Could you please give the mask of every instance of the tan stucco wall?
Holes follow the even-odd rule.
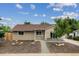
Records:
[[[52,27],[48,29],[45,31],[45,39],[46,41],[49,37],[50,39],[50,32],[53,32],[54,31],[54,27]]]
[[[19,35],[18,32],[14,32],[13,35],[13,40],[34,40],[34,32],[24,32],[24,35]]]

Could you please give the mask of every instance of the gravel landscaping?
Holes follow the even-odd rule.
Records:
[[[40,53],[41,51],[41,45],[39,41],[35,41],[35,43],[32,43],[32,41],[17,41],[22,43],[20,44],[12,45],[12,42],[8,42],[10,41],[6,42],[5,41],[4,45],[1,45],[0,48],[0,53]]]
[[[51,54],[52,53],[79,53],[79,46],[74,45],[69,43],[64,42],[64,46],[57,46],[56,43],[58,42],[48,42],[46,43],[48,48]]]

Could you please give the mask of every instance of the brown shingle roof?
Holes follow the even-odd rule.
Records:
[[[41,30],[45,30],[49,28],[50,26],[51,28],[51,25],[43,24],[19,24],[15,26],[12,31],[28,31]]]

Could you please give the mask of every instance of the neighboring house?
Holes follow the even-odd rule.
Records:
[[[52,33],[54,30],[54,25],[40,24],[19,24],[15,26],[12,31],[13,35],[13,40],[37,40],[41,39],[42,40],[46,40],[53,37],[52,35],[54,34]]]
[[[73,32],[69,34],[70,36],[75,37],[79,36],[79,30],[77,30],[73,31]]]

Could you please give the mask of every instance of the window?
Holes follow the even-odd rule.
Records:
[[[37,31],[36,34],[37,35],[41,35],[41,31]]]
[[[19,35],[24,35],[24,32],[18,32]]]

